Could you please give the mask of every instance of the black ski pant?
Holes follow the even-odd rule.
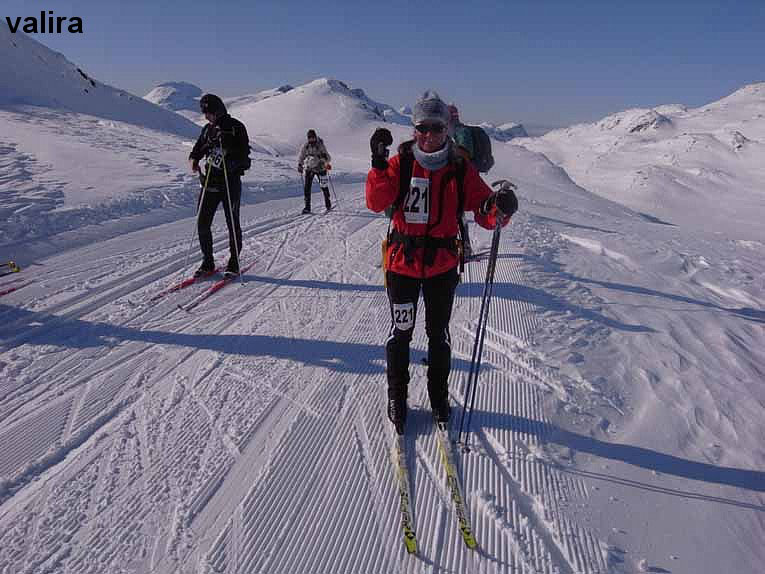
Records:
[[[318,176],[321,192],[322,190],[324,196],[325,206],[327,209],[331,209],[330,194],[326,170],[318,171],[314,172],[308,168],[305,172],[304,191],[305,207],[310,210],[311,206],[311,190],[314,177]]]
[[[387,292],[390,304],[392,323],[386,346],[388,392],[389,398],[406,398],[409,380],[410,344],[413,333],[420,290],[422,290],[425,307],[425,319],[428,349],[427,387],[431,404],[441,404],[448,399],[448,378],[451,366],[451,344],[449,332],[449,326],[456,288],[459,278],[457,267],[440,275],[424,279],[410,277],[387,271]]]
[[[210,262],[214,261],[213,252],[213,239],[211,227],[218,205],[222,202],[228,230],[230,255],[237,260],[242,247],[242,234],[240,221],[241,181],[240,177],[229,177],[229,189],[232,206],[229,206],[228,197],[225,187],[225,181],[219,185],[223,189],[208,187],[204,194],[204,198],[200,195],[201,205],[199,209],[199,215],[197,225],[201,250],[205,261]]]

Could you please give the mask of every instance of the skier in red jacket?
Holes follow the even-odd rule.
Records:
[[[392,207],[392,230],[388,237],[385,267],[392,322],[386,348],[388,392],[388,416],[399,434],[403,433],[407,410],[406,403],[409,378],[409,349],[420,290],[424,297],[428,343],[428,391],[434,420],[447,424],[450,415],[447,382],[451,366],[449,326],[455,291],[459,279],[457,242],[458,220],[461,211],[473,211],[477,224],[491,230],[499,217],[501,225],[506,225],[517,208],[517,200],[513,192],[497,194],[488,187],[471,164],[459,159],[452,141],[447,135],[450,113],[447,106],[434,91],[427,91],[415,105],[413,110],[414,140],[400,145],[398,155],[388,159],[388,147],[394,143],[390,131],[379,127],[371,137],[372,165],[366,180],[366,203],[373,212],[381,212]]]

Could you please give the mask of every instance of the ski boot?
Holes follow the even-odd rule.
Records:
[[[203,260],[199,268],[195,271],[194,276],[195,278],[204,277],[210,275],[215,271],[215,265],[214,260]]]
[[[236,276],[240,274],[238,262],[235,258],[230,258],[225,269],[224,274],[224,278],[228,278]]]
[[[432,414],[436,425],[443,429],[447,429],[449,421],[451,409],[447,398],[446,397],[440,400],[431,401]]]
[[[387,414],[389,419],[396,429],[397,434],[402,435],[404,434],[404,430],[407,412],[406,398],[389,398],[388,401]]]

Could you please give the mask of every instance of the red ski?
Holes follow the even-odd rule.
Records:
[[[254,262],[241,269],[240,274],[225,276],[195,298],[185,305],[178,305],[178,308],[187,311],[189,311],[218,291],[230,283],[236,280],[254,266]]]
[[[198,276],[193,276],[185,279],[171,286],[149,298],[147,302],[154,302],[169,294],[180,290],[193,284],[198,281],[209,277],[221,271],[222,267],[219,267],[214,270]]]
[[[3,296],[13,292],[26,286],[31,284],[35,281],[33,280],[29,280],[29,281],[19,284],[1,291],[0,292],[0,296]]]

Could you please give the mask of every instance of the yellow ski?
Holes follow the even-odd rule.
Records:
[[[447,481],[460,531],[465,544],[472,549],[477,548],[477,542],[473,533],[465,506],[464,499],[449,437],[446,428],[436,423],[436,433],[438,448],[441,454],[442,463],[446,473]]]
[[[401,514],[401,525],[404,536],[404,542],[407,549],[408,553],[413,554],[417,553],[417,544],[416,535],[414,530],[412,513],[410,507],[410,500],[409,475],[406,461],[404,436],[397,434],[395,439],[393,452],[394,466],[397,478],[399,497],[399,507]]]

